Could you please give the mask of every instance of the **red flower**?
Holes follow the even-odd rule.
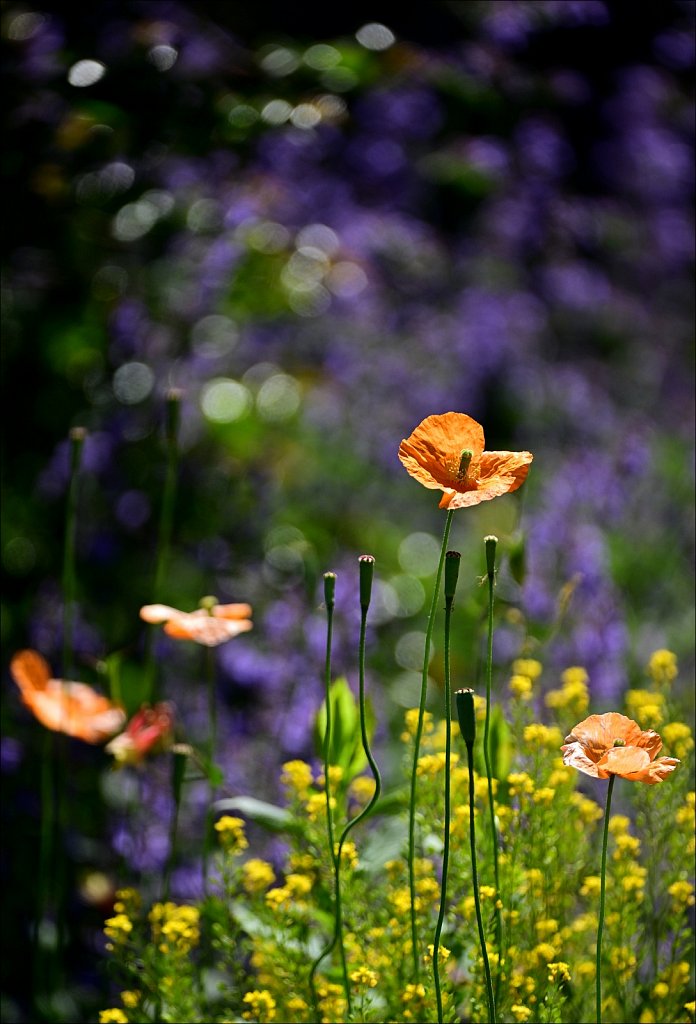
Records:
[[[605,779],[612,775],[652,785],[663,781],[680,763],[678,759],[667,757],[654,758],[662,747],[662,740],[654,730],[642,731],[636,722],[618,713],[611,712],[600,715],[592,715],[577,725],[561,747],[564,764],[572,766],[590,776]]]
[[[450,412],[444,414],[428,416],[400,445],[399,458],[409,473],[427,488],[439,489],[444,492],[439,504],[440,508],[454,509],[474,505],[517,490],[526,479],[533,456],[530,452],[484,451],[484,432],[480,424],[466,414]]]
[[[10,670],[20,690],[23,703],[30,709],[41,724],[54,731],[58,731],[92,744],[98,744],[109,738],[124,724],[125,716],[124,711],[86,684],[51,678],[49,665],[37,651],[24,650],[17,653],[11,661]]]
[[[146,755],[167,749],[173,741],[173,732],[174,720],[173,709],[170,704],[163,702],[152,707],[145,705],[138,710],[128,723],[126,729],[107,744],[106,751],[112,755],[119,764],[136,764],[142,761]]]

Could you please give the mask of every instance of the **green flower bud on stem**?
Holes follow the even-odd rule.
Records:
[[[447,551],[445,558],[444,589],[446,599],[451,601],[454,597],[456,589],[461,558],[461,554],[456,551]]]
[[[326,572],[323,577],[324,581],[324,597],[327,608],[331,609],[334,607],[335,599],[336,574],[332,572]]]
[[[180,414],[181,400],[184,392],[176,388],[170,388],[166,396],[165,431],[165,435],[169,443],[176,443],[180,420]]]
[[[468,471],[473,455],[472,449],[463,449],[460,455],[460,461],[457,474],[458,481],[461,482],[466,479]]]
[[[199,607],[206,610],[212,614],[212,610],[218,602],[217,597],[212,595],[208,595],[201,598],[199,602]]]
[[[474,703],[474,689],[466,688],[468,689],[460,689],[455,692],[459,725],[462,737],[467,745],[474,743],[476,734],[476,723]]]
[[[484,538],[486,557],[487,572],[489,579],[493,580],[495,571],[495,561],[496,547],[499,539],[494,535],[489,535]]]
[[[374,557],[370,555],[362,555],[359,557],[360,577],[360,604],[362,609],[367,609],[370,603],[375,561]]]

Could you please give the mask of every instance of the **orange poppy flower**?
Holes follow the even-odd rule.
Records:
[[[663,781],[680,762],[677,758],[666,757],[654,758],[662,747],[662,740],[654,730],[643,731],[636,722],[619,713],[612,712],[600,715],[592,715],[577,725],[561,747],[564,763],[594,777],[605,779],[612,775],[652,785]]]
[[[164,623],[164,630],[168,635],[178,639],[188,639],[209,647],[217,646],[244,632],[251,630],[253,625],[250,619],[252,612],[251,605],[244,603],[213,605],[210,609],[200,608],[192,612],[184,612],[169,606],[159,604],[143,606],[140,610],[140,616],[144,621],[154,624]]]
[[[131,719],[123,732],[116,736],[106,745],[105,750],[113,755],[118,765],[135,764],[140,763],[146,755],[167,749],[173,740],[174,716],[172,706],[164,701],[152,707],[146,705],[139,709]]]
[[[45,727],[54,731],[58,731],[92,744],[99,744],[114,734],[125,722],[125,715],[122,709],[87,685],[79,682],[71,682],[51,678],[49,665],[40,654],[32,650],[24,650],[17,653],[11,661],[10,670],[20,690],[22,701]]]
[[[475,505],[518,489],[526,479],[533,456],[530,452],[484,451],[484,430],[477,421],[462,413],[449,412],[439,415],[432,415],[423,420],[407,439],[402,440],[399,450],[399,458],[409,473],[427,488],[444,491],[439,508],[453,509]]]

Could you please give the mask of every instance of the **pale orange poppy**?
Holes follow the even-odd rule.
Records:
[[[250,619],[252,612],[251,605],[244,603],[213,605],[210,609],[200,608],[192,612],[184,612],[169,606],[159,604],[143,606],[140,610],[140,617],[146,622],[156,624],[164,623],[164,630],[168,635],[178,639],[188,639],[209,647],[217,646],[254,627]]]
[[[680,763],[678,759],[670,757],[655,758],[662,747],[662,741],[659,735],[652,730],[643,731],[636,722],[619,713],[611,712],[600,715],[592,715],[577,725],[561,747],[564,763],[594,777],[605,779],[612,775],[617,775],[628,780],[652,784],[662,782]]]
[[[530,452],[485,451],[484,430],[477,421],[463,413],[450,412],[431,416],[423,420],[407,439],[402,440],[399,450],[399,458],[409,473],[427,488],[442,490],[443,494],[439,504],[440,508],[455,509],[474,505],[517,490],[526,479],[533,456]]]
[[[172,705],[162,701],[153,707],[144,704],[131,719],[123,732],[116,736],[106,745],[105,750],[113,755],[118,765],[135,764],[139,763],[149,754],[156,753],[169,748],[173,741],[174,715]]]
[[[14,656],[10,665],[12,675],[19,688],[23,703],[30,709],[41,724],[53,731],[58,731],[92,744],[98,744],[109,738],[123,726],[126,717],[123,710],[86,684],[51,678],[50,668],[47,662],[37,651],[23,649]]]

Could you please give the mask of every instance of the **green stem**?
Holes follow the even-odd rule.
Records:
[[[600,899],[596,951],[596,1018],[597,1024],[601,1024],[601,963],[603,928],[605,913],[606,867],[610,810],[614,783],[616,776],[612,774],[609,781],[606,804],[602,846]]]
[[[209,804],[205,820],[204,840],[202,869],[204,895],[208,894],[209,869],[210,859],[213,842],[213,831],[214,807],[216,788],[214,777],[216,771],[215,760],[217,745],[217,709],[215,679],[215,666],[214,653],[211,648],[207,648],[204,653],[204,669],[206,681],[208,702],[209,729],[208,766],[209,792]]]
[[[329,852],[334,875],[334,933],[329,943],[310,966],[309,983],[312,995],[316,1019],[321,1020],[319,1011],[315,980],[315,974],[321,962],[333,949],[338,941],[339,946],[344,989],[348,990],[347,967],[343,940],[341,895],[340,890],[340,862],[334,847],[334,836],[333,813],[331,805],[330,768],[330,760],[333,724],[331,694],[331,659],[334,604],[335,575],[327,573],[324,578],[327,615],[327,629],[325,671],[325,693],[326,721],[323,748],[327,830]]]
[[[80,462],[85,433],[84,428],[74,428],[70,433],[70,475],[67,499],[63,557],[62,583],[63,595],[63,631],[62,670],[64,679],[70,679],[73,667],[73,651],[72,647],[76,573],[75,568],[75,540],[77,517],[77,500]]]
[[[415,819],[417,788],[417,771],[423,728],[431,644],[436,609],[453,512],[449,510],[447,515],[426,632],[418,718],[414,744],[414,751],[410,785],[408,843],[408,860],[412,951],[414,978],[417,984],[420,974],[417,934],[415,877]]]
[[[164,872],[163,879],[162,901],[166,902],[169,898],[171,875],[176,861],[178,842],[178,828],[182,790],[187,758],[185,754],[176,752],[172,756],[172,767],[171,782],[173,801],[173,807],[169,833],[169,852]]]
[[[439,970],[439,957],[440,939],[444,921],[446,905],[450,842],[451,786],[450,776],[451,754],[451,690],[450,667],[450,628],[453,597],[446,597],[445,614],[444,648],[446,734],[445,761],[444,802],[444,832],[440,906],[434,938],[433,961],[433,969],[437,1006],[438,1024],[443,1024],[443,1010]]]
[[[472,877],[477,923],[484,967],[489,1013],[489,1024],[495,1024],[495,1002],[489,962],[481,913],[476,854],[475,827],[475,793],[473,763],[473,742],[466,741],[468,763],[469,787],[470,846],[472,870]]]
[[[496,1000],[499,996],[502,964],[502,912],[500,904],[499,841],[496,820],[492,778],[490,739],[491,695],[493,662],[494,602],[495,569],[494,565],[496,538],[487,536],[486,543],[488,590],[488,626],[486,680],[486,708],[484,730],[483,748],[487,779],[488,801],[493,852],[494,874],[496,896],[495,919],[495,937],[498,960],[496,972]]]
[[[375,790],[368,804],[353,818],[346,825],[339,839],[336,859],[337,877],[337,896],[340,892],[340,869],[343,846],[349,834],[356,825],[371,814],[381,794],[382,784],[380,772],[371,751],[367,732],[365,702],[365,646],[367,611],[367,607],[364,603],[361,607],[361,621],[359,647],[359,709],[362,745],[372,773],[375,780]],[[344,969],[344,985],[346,996],[348,1017],[351,1013],[350,987],[347,982],[347,975]]]

